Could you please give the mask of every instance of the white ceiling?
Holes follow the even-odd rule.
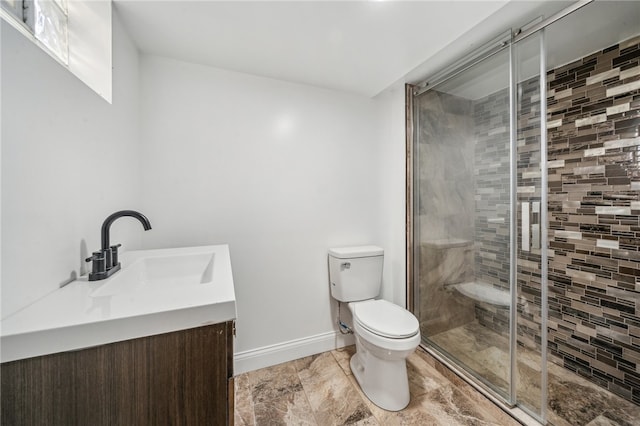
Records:
[[[508,1],[302,1],[194,1],[114,0],[117,12],[141,52],[158,55],[235,71],[371,96],[378,94],[505,5]]]

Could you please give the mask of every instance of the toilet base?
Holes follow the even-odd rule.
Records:
[[[357,335],[356,337],[357,352],[350,359],[350,366],[353,374],[362,390],[369,400],[379,407],[389,411],[398,411],[404,409],[410,401],[408,378],[405,358],[392,360],[375,357],[369,350],[363,350]]]

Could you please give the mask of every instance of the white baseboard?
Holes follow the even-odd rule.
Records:
[[[293,360],[319,353],[332,350],[353,344],[354,340],[354,335],[344,335],[337,331],[333,331],[312,336],[240,352],[234,354],[234,374],[241,374],[247,372]]]

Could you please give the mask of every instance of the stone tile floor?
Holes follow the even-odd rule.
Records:
[[[356,349],[352,346],[341,349],[323,353],[239,375],[235,379],[235,424],[240,426],[285,425],[379,425],[383,426],[404,425],[497,425],[504,426],[519,424],[476,391],[469,392],[470,387],[460,380],[451,381],[438,371],[429,356],[419,349],[408,358],[407,366],[409,374],[411,399],[409,406],[400,412],[385,411],[371,403],[362,393],[349,368],[349,359]]]
[[[640,425],[640,407],[583,378],[577,374],[549,360],[548,365],[548,423],[558,426],[623,426]],[[464,325],[430,337],[431,340],[478,374],[503,389],[508,389],[508,369],[503,367],[509,364],[509,343],[507,338],[475,322]],[[541,358],[539,353],[520,346],[517,347],[517,390],[521,403],[533,411],[539,411],[541,400],[540,384],[541,376]]]

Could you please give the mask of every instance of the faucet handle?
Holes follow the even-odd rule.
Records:
[[[96,251],[91,254],[93,255],[85,259],[85,262],[90,262],[94,260],[98,260],[102,258],[103,260],[104,256],[104,253],[101,251]]]
[[[113,267],[119,263],[118,256],[118,248],[121,247],[121,244],[116,244],[118,245],[114,245],[110,246],[111,254],[111,261]]]
[[[101,251],[93,252],[92,256],[84,260],[87,262],[93,261],[92,268],[92,273],[98,273],[106,271],[105,260],[105,254]]]

